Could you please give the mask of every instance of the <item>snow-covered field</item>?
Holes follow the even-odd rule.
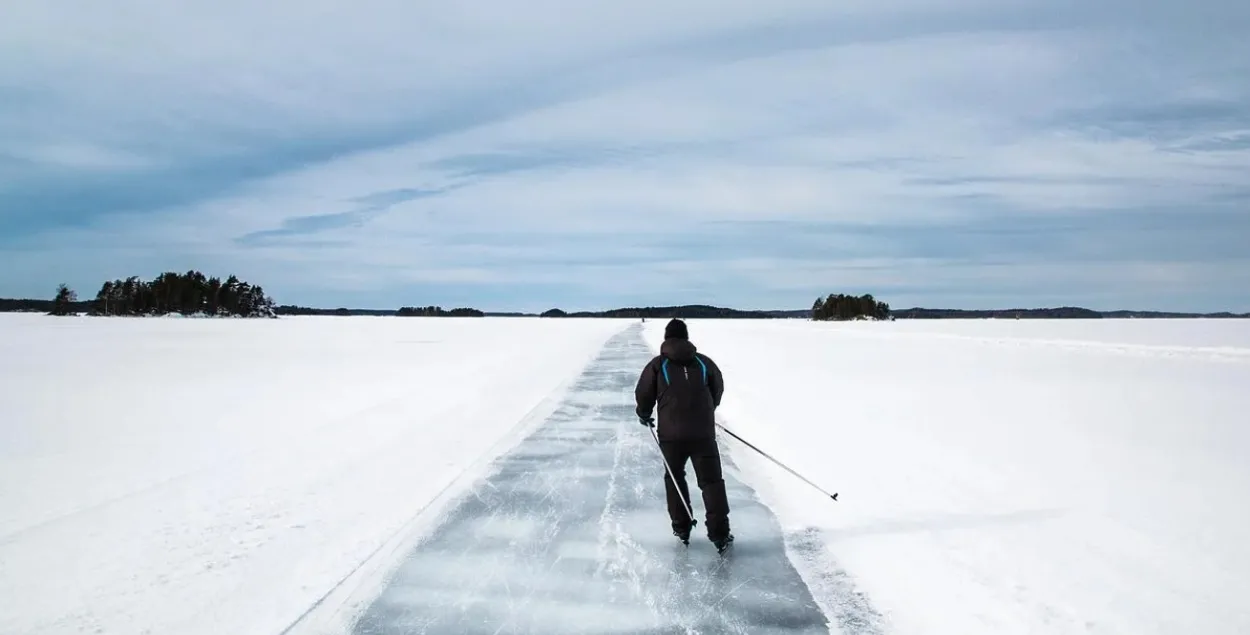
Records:
[[[610,321],[577,321],[327,317],[239,320],[69,318],[0,314],[0,633],[18,635],[75,633],[272,635],[280,632],[390,539],[412,529],[407,523],[457,477],[514,442],[554,406],[564,382],[572,380],[621,324]]]
[[[897,633],[1250,633],[1250,378],[1250,321],[1189,320],[1043,321],[1013,320],[819,324],[796,321],[749,322],[690,321],[691,339],[725,369],[727,392],[720,414],[726,427],[839,496],[836,504],[730,439],[723,440],[746,473],[745,478],[778,513],[813,586],[833,585],[831,572],[843,569]],[[649,339],[658,346],[664,321],[647,322]]]
[[[1250,633],[1250,390],[1250,321],[956,321],[830,324],[693,320],[691,339],[722,366],[728,387],[721,415],[726,426],[840,495],[833,503],[728,438],[722,442],[792,536],[793,558],[828,611],[839,610],[830,592],[851,583],[896,633]],[[80,632],[276,635],[367,563],[385,559],[400,537],[418,535],[454,490],[547,417],[571,381],[627,320],[292,318],[271,321],[71,318],[0,314],[0,633],[42,635]],[[648,320],[647,337],[657,346],[665,320]]]

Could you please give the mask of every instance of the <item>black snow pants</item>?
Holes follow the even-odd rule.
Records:
[[[699,439],[661,441],[660,446],[665,459],[680,487],[681,498],[679,498],[672,479],[665,472],[664,477],[668,512],[674,531],[685,531],[690,529],[692,514],[683,509],[682,500],[691,501],[685,475],[686,461],[692,463],[698,485],[701,491],[706,513],[705,522],[708,537],[714,541],[730,534],[728,516],[729,510],[718,445],[715,438]]]

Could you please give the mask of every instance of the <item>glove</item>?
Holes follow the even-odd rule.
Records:
[[[640,417],[639,421],[641,425],[654,428],[655,427],[654,418],[649,417],[645,418]]]

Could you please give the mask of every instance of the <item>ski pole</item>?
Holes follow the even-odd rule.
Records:
[[[789,472],[818,490],[836,502],[838,493],[831,494],[808,479],[799,474],[792,469],[753,445],[740,437],[719,423],[715,424],[725,432],[771,461]]]
[[[666,470],[675,487],[677,494],[692,523],[692,526],[697,524],[689,505],[682,494],[680,486],[667,460],[663,455],[662,448],[654,427],[648,426],[656,443],[656,446]]]

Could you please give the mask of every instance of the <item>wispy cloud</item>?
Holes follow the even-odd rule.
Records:
[[[845,289],[872,290],[895,304],[1040,303],[1243,309],[1250,172],[1250,9],[1233,0],[1203,0],[1196,6],[1111,0],[1096,4],[1034,0],[902,0],[889,4],[817,0],[657,2],[478,2],[437,7],[387,0],[351,4],[223,1],[182,3],[175,11],[138,0],[57,0],[11,6],[0,24],[0,258],[0,295],[44,295],[63,279],[89,294],[99,278],[196,267],[252,277],[285,302],[386,306],[435,303],[530,309],[689,301],[804,307],[818,294]]]
[[[314,234],[336,229],[352,227],[362,227],[371,219],[383,213],[396,204],[438,195],[451,189],[423,190],[411,188],[398,189],[376,192],[350,200],[361,207],[343,212],[290,217],[282,220],[280,228],[250,232],[236,239],[239,244],[258,244],[281,238]],[[300,246],[309,246],[306,242]]]

